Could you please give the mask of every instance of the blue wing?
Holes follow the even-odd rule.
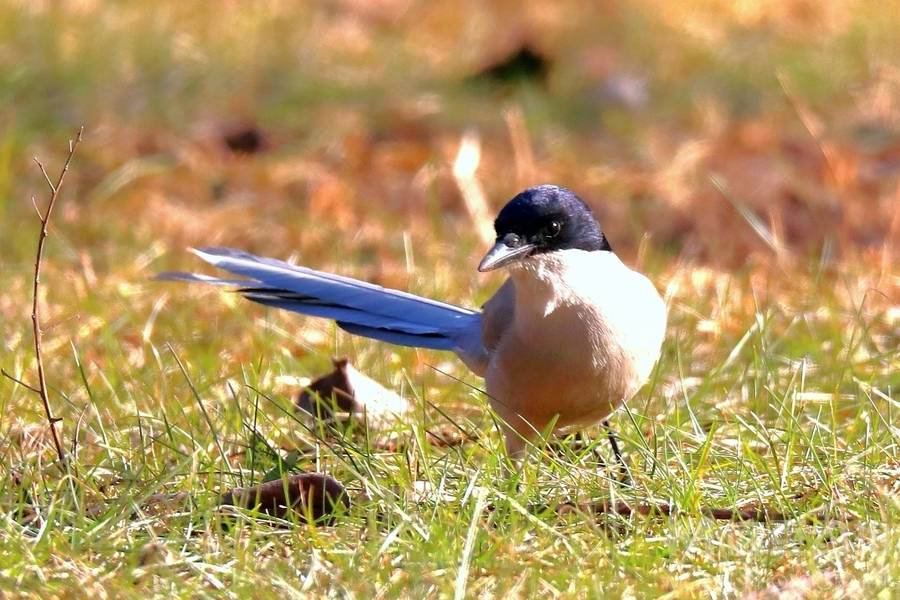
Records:
[[[204,248],[192,250],[202,259],[217,267],[247,279],[225,279],[186,273],[162,273],[157,279],[188,281],[235,287],[247,299],[261,304],[312,316],[332,319],[348,332],[396,344],[476,354],[481,352],[480,343],[472,333],[480,331],[481,313],[345,277],[326,273],[229,248]],[[479,348],[470,347],[477,343]]]

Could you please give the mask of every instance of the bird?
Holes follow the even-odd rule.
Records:
[[[162,273],[157,278],[229,286],[247,299],[262,305],[335,321],[349,333],[398,345],[454,352],[473,373],[484,378],[487,398],[500,420],[509,457],[521,460],[528,446],[549,429],[580,428],[601,423],[606,427],[613,450],[624,471],[624,463],[607,419],[643,387],[660,355],[667,322],[666,305],[652,281],[625,265],[615,253],[589,205],[570,189],[548,183],[528,188],[509,200],[495,218],[496,241],[477,266],[479,272],[504,270],[508,278],[478,311],[230,248],[202,248],[192,250],[201,259],[240,278],[222,278],[183,272]]]

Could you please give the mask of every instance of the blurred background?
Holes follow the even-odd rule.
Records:
[[[37,176],[29,160],[35,153],[52,164],[77,126],[84,124],[86,141],[69,185],[68,215],[103,223],[127,215],[126,238],[165,239],[167,246],[230,241],[277,253],[303,248],[319,235],[310,224],[323,217],[343,233],[333,248],[352,249],[389,215],[415,240],[469,245],[471,216],[451,169],[465,131],[482,144],[476,174],[492,210],[529,184],[555,182],[575,189],[594,206],[617,249],[632,255],[644,241],[668,255],[731,268],[783,254],[802,260],[881,251],[898,237],[898,183],[900,176],[900,13],[895,2],[780,0],[477,2],[436,3],[401,0],[310,2],[74,2],[6,1],[0,8],[0,215],[6,221],[27,217]]]
[[[690,1],[429,2],[408,0],[304,2],[4,2],[0,8],[0,213],[4,320],[18,320],[30,286],[35,218],[29,197],[45,190],[31,156],[39,156],[54,173],[77,126],[85,125],[85,140],[73,165],[54,225],[47,278],[68,289],[83,302],[79,310],[60,305],[61,316],[80,314],[75,336],[114,322],[109,302],[145,315],[162,288],[142,286],[155,271],[195,266],[184,247],[226,244],[469,304],[483,300],[497,282],[473,276],[495,210],[524,187],[548,181],[572,188],[592,204],[616,250],[626,261],[648,272],[666,293],[728,294],[727,275],[755,276],[740,300],[751,313],[774,284],[816,301],[808,283],[831,271],[855,307],[870,288],[896,328],[896,249],[900,228],[900,14],[896,2],[782,0]],[[7,349],[15,350],[26,332],[17,325],[8,327]],[[215,302],[195,311],[197,318],[215,319]],[[728,323],[713,315],[710,327],[718,331]]]

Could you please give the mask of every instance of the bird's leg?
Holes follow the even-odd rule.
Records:
[[[619,481],[624,484],[630,483],[630,474],[622,455],[615,435],[608,420],[604,420],[602,424],[607,433],[607,436],[611,445],[616,461],[619,464],[621,477]]]

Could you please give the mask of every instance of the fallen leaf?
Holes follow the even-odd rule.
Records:
[[[376,427],[389,424],[406,415],[410,410],[409,403],[397,394],[355,369],[346,358],[333,359],[334,371],[316,379],[301,391],[297,401],[297,407],[311,415],[323,420],[334,422],[358,419]]]
[[[220,504],[256,510],[282,519],[291,513],[301,522],[314,522],[329,525],[333,523],[337,513],[350,508],[350,498],[343,485],[331,476],[320,473],[303,473],[245,488],[235,488],[222,495]]]
[[[227,148],[233,152],[239,154],[254,154],[265,150],[269,144],[265,133],[256,126],[251,124],[244,124],[237,126],[233,126],[224,131],[222,136],[222,140]]]

